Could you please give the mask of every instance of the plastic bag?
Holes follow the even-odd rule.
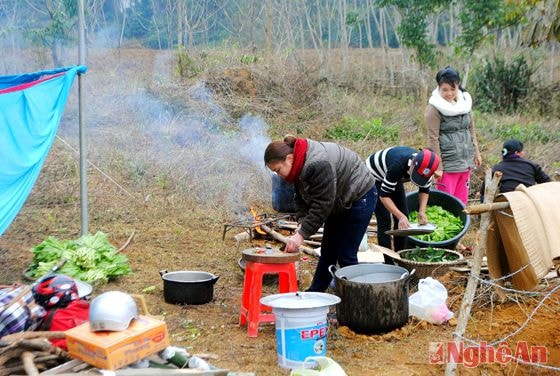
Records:
[[[448,296],[446,288],[438,281],[430,277],[420,280],[418,286],[418,291],[409,297],[409,314],[423,320],[436,324],[441,324],[447,321],[453,317],[453,313],[448,308],[446,304],[447,298]]]
[[[322,356],[309,356],[304,361],[304,365],[300,368],[294,369],[291,371],[290,376],[347,376],[347,375],[340,365],[332,359],[328,357]],[[313,362],[317,363],[316,369],[306,368],[306,363]]]

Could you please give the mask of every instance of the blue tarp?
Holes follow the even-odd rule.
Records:
[[[63,111],[74,79],[77,74],[86,72],[87,66],[75,66],[46,71],[8,76],[0,76],[0,236],[5,231],[18,213],[26,200],[38,176],[41,168],[54,140]]]

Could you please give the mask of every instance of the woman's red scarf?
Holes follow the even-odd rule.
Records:
[[[289,183],[293,184],[297,181],[299,177],[304,164],[308,144],[307,139],[301,138],[297,138],[294,144],[294,148],[292,164],[291,170],[285,180]]]

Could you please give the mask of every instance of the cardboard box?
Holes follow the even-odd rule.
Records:
[[[138,319],[134,319],[127,330],[114,332],[91,332],[88,322],[66,331],[68,351],[70,355],[96,367],[109,370],[119,369],[164,349],[169,345],[169,339],[165,322],[146,316],[140,315]]]

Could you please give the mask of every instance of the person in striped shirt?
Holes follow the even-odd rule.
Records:
[[[384,233],[392,228],[397,229],[405,229],[411,227],[408,218],[408,211],[405,188],[403,183],[409,181],[419,187],[419,197],[418,220],[420,224],[425,224],[429,221],[426,216],[426,209],[433,175],[441,161],[440,157],[430,149],[419,150],[405,146],[396,146],[380,150],[370,155],[366,160],[366,164],[373,175],[378,193],[378,202],[375,209],[375,214],[377,221],[377,235],[378,245],[398,251],[406,248],[406,237],[394,237],[394,247],[392,247],[391,236]],[[385,263],[393,263],[389,257],[385,256]]]

